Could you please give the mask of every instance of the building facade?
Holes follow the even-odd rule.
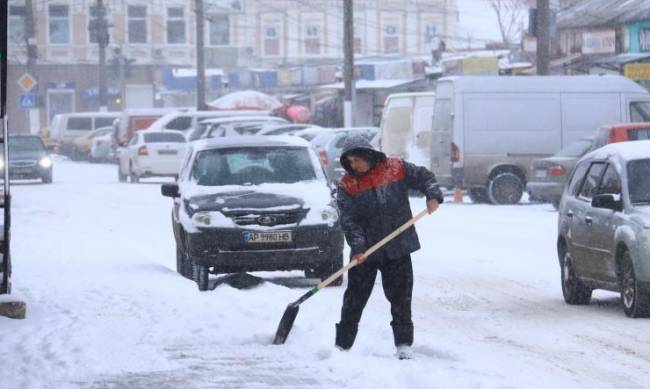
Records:
[[[290,74],[260,74],[262,70],[320,65],[341,66],[343,51],[343,0],[204,0],[204,54],[209,77],[208,98],[222,94],[225,88],[279,86]],[[32,44],[35,48],[35,59],[30,65],[27,35],[30,30],[26,0],[9,0],[9,55],[11,79],[17,79],[28,71],[37,81],[37,87],[28,91],[11,88],[17,94],[10,97],[9,112],[21,131],[46,126],[55,113],[98,109],[98,43],[87,27],[98,13],[96,0],[68,0],[32,1],[34,20]],[[167,0],[104,0],[109,28],[110,41],[106,50],[108,82],[109,109],[167,105],[192,105],[195,98],[191,83],[175,81],[191,79],[196,62],[196,21],[193,1]],[[356,0],[354,4],[354,50],[358,59],[371,57],[396,58],[427,55],[440,40],[452,42],[457,35],[458,14],[455,0]],[[39,103],[30,111],[20,107],[21,94],[35,94]],[[337,72],[331,69],[317,72],[323,83],[332,82]],[[39,109],[39,123],[35,126],[33,109]],[[309,71],[301,71],[301,80],[308,78]],[[30,124],[20,119],[31,117]]]

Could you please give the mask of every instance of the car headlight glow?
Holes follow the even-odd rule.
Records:
[[[332,223],[337,221],[339,216],[337,211],[334,207],[328,206],[321,212],[321,216],[323,220],[324,221]]]
[[[4,169],[4,159],[0,158],[0,170],[3,169]]]
[[[45,156],[46,157],[42,157],[39,161],[39,166],[41,166],[43,168],[50,168],[52,165],[52,161],[49,157]]]

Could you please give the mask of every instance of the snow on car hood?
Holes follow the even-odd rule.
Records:
[[[235,227],[236,225],[230,218],[225,216],[233,213],[255,215],[272,212],[304,212],[303,217],[295,225],[329,224],[323,218],[322,213],[327,210],[337,212],[334,208],[330,189],[324,180],[314,180],[290,184],[268,183],[257,185],[240,186],[236,185],[216,186],[202,186],[192,182],[181,186],[182,201],[187,202],[193,212],[205,211],[224,215],[224,217],[213,218],[213,227]],[[260,229],[271,229],[292,226],[290,225],[268,227],[255,226]]]

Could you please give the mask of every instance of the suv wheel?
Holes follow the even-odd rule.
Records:
[[[208,291],[209,269],[208,265],[204,265],[192,263],[192,270],[193,268],[192,277],[196,283],[198,287],[199,291]]]
[[[486,188],[478,187],[472,187],[467,190],[467,193],[471,201],[478,204],[485,203],[489,202],[489,199]]]
[[[577,276],[573,267],[571,255],[567,252],[564,256],[562,263],[561,277],[562,285],[562,290],[565,302],[571,305],[585,305],[589,304],[592,294],[592,290],[584,285],[584,284]]]
[[[629,317],[635,318],[644,317],[650,317],[650,294],[639,286],[635,276],[634,267],[629,252],[625,251],[622,255],[621,262],[621,278],[620,282],[621,296],[621,300],[623,304],[625,314]]]
[[[491,179],[488,185],[488,195],[491,203],[499,205],[514,204],[518,203],[522,199],[524,188],[524,184],[519,176],[510,172],[504,172],[497,175]]]
[[[177,244],[176,253],[176,262],[177,272],[184,277],[188,279],[193,280],[193,266],[184,250],[179,246]]]
[[[326,280],[328,277],[343,267],[343,255],[342,253],[332,259],[331,261],[320,266],[318,270],[318,275],[322,281]],[[343,276],[339,277],[330,284],[330,286],[338,286],[342,285],[343,281]]]

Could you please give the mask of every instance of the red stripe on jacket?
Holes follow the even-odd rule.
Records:
[[[343,189],[350,195],[356,195],[369,190],[403,180],[405,176],[405,170],[401,159],[395,158],[389,158],[379,163],[366,174],[359,177],[347,174],[342,178],[340,183]]]

